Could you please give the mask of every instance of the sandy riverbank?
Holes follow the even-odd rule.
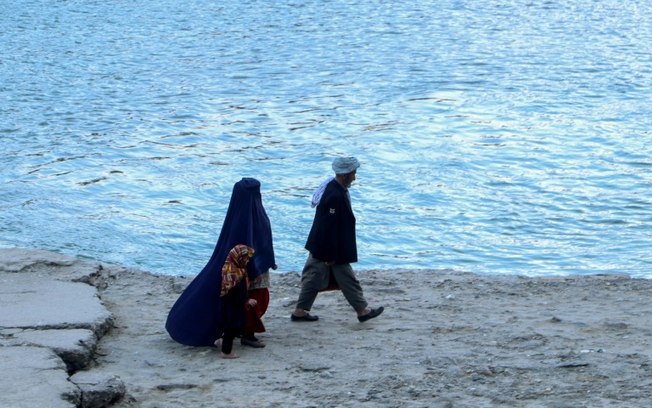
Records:
[[[270,306],[265,321],[268,331],[260,336],[268,345],[263,349],[235,347],[240,359],[222,360],[218,349],[185,347],[172,341],[163,328],[167,312],[191,278],[163,276],[106,265],[91,279],[105,307],[113,314],[114,326],[99,342],[91,372],[119,376],[126,386],[127,396],[115,406],[124,407],[524,407],[647,407],[652,399],[652,281],[616,276],[563,277],[534,279],[515,276],[483,276],[452,271],[359,271],[359,276],[371,305],[385,305],[385,314],[371,321],[360,324],[339,291],[320,294],[312,312],[321,318],[317,323],[297,323],[289,320],[299,288],[299,273],[273,275]]]
[[[545,279],[514,277],[490,277],[447,271],[419,272],[379,271],[359,273],[371,304],[383,304],[387,310],[380,318],[360,324],[339,292],[321,293],[313,311],[322,318],[316,323],[293,323],[288,319],[299,289],[299,274],[274,275],[271,306],[266,317],[265,349],[236,348],[241,358],[229,361],[221,359],[217,350],[185,347],[171,341],[162,327],[167,312],[188,280],[127,272],[117,273],[100,296],[117,318],[117,326],[100,344],[100,367],[120,375],[127,385],[134,406],[151,407],[201,406],[319,407],[328,406],[447,407],[532,406],[552,407],[647,406],[652,399],[652,282],[609,276]]]

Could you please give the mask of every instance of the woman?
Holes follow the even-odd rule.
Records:
[[[254,305],[247,309],[247,315],[246,324],[241,339],[241,344],[257,348],[265,347],[265,343],[256,337],[255,333],[265,332],[266,330],[262,321],[262,316],[265,314],[269,304],[269,294],[270,276],[269,272],[265,272],[258,277],[250,281],[248,293],[249,299],[255,301]]]
[[[231,249],[238,244],[244,244],[256,250],[256,255],[247,266],[248,278],[253,282],[270,269],[276,269],[270,222],[263,206],[260,191],[260,182],[253,178],[243,178],[234,185],[228,209],[221,232],[210,260],[179,297],[169,312],[166,323],[166,329],[172,338],[182,344],[192,346],[212,346],[223,334],[224,324],[222,316],[220,294],[222,279],[221,270]],[[260,332],[265,330],[260,319],[268,306],[258,301],[256,316],[261,323],[254,328]],[[252,317],[253,316],[247,315],[247,325]]]

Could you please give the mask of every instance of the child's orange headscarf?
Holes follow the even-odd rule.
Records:
[[[229,251],[225,262],[222,268],[222,280],[220,296],[225,296],[228,292],[230,290],[243,279],[246,279],[247,274],[246,267],[254,253],[254,249],[242,244],[238,244]]]

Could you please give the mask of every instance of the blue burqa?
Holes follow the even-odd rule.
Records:
[[[271,268],[276,269],[272,238],[271,224],[262,204],[259,181],[253,178],[243,178],[234,185],[232,195],[222,229],[213,253],[207,264],[182,293],[169,312],[165,327],[172,338],[182,344],[192,346],[213,346],[215,341],[223,335],[223,325],[220,301],[221,271],[229,251],[237,244],[244,244],[253,248],[256,252],[249,264],[247,271],[250,279],[254,279]]]

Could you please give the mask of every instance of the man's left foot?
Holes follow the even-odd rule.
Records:
[[[381,306],[377,308],[371,308],[369,312],[369,313],[357,317],[360,322],[364,322],[371,319],[376,317],[383,313],[385,307]]]

